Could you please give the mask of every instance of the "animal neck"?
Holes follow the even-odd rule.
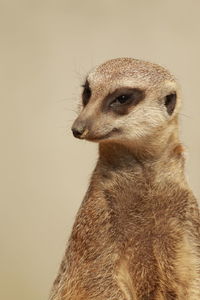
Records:
[[[161,184],[167,181],[175,181],[185,185],[183,148],[179,140],[177,127],[169,131],[159,129],[158,133],[145,138],[141,143],[132,143],[130,142],[126,144],[107,142],[100,143],[99,148],[99,158],[97,166],[104,172],[115,172],[121,173],[132,176],[136,173],[138,179],[143,181],[147,177],[156,182]]]

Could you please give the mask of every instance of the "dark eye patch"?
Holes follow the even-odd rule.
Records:
[[[167,109],[168,114],[171,115],[173,112],[175,108],[176,104],[176,100],[177,96],[176,93],[172,93],[168,95],[167,95],[164,100],[165,101],[165,105]]]
[[[104,103],[104,110],[109,110],[113,111],[118,114],[123,115],[128,113],[130,107],[135,106],[142,100],[145,98],[145,93],[143,90],[136,88],[122,88],[118,89],[114,92],[106,97]]]
[[[83,105],[86,106],[89,101],[89,100],[91,96],[91,91],[88,80],[86,80],[85,84],[81,86],[83,87],[82,98]]]

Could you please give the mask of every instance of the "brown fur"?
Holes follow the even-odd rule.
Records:
[[[89,187],[76,218],[64,257],[50,296],[50,300],[178,300],[200,300],[200,219],[198,205],[185,179],[183,149],[178,137],[178,108],[171,117],[166,115],[162,105],[160,112],[166,117],[148,131],[144,129],[142,135],[129,139],[119,133],[104,139],[99,143],[99,158],[91,179]],[[94,96],[80,114],[79,119],[90,118],[87,129],[87,133],[98,135],[100,126],[106,119],[107,128],[112,131],[111,124],[117,116],[107,115],[107,119],[102,117],[95,98],[100,102],[106,98],[101,89],[106,79],[110,84],[119,85],[116,78],[135,76],[137,83],[133,87],[138,86],[138,81],[147,89],[152,91],[147,100],[143,101],[143,110],[152,99],[161,99],[169,88],[164,85],[164,81],[171,81],[174,92],[175,80],[166,70],[156,65],[129,59],[118,59],[107,62],[96,69],[89,76],[89,82]],[[132,121],[136,115],[136,108],[132,108]],[[138,119],[143,118],[137,112]],[[144,121],[139,122],[141,128]],[[91,114],[93,108],[96,114]],[[88,135],[88,140],[93,139]],[[129,70],[132,63],[132,71]]]

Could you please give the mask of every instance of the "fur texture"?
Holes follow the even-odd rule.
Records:
[[[81,126],[83,134],[79,137],[99,143],[99,157],[87,192],[77,215],[62,263],[50,295],[50,300],[200,300],[200,217],[197,202],[186,182],[184,174],[184,162],[183,149],[178,136],[178,114],[181,103],[180,89],[174,77],[165,69],[157,65],[142,61],[129,58],[121,58],[111,60],[94,69],[87,77],[89,92],[84,94],[89,96],[73,126],[78,131]],[[122,88],[129,88],[140,89],[145,93],[145,97],[136,105],[128,105],[123,115],[116,112],[109,103],[112,99],[113,92]],[[166,96],[176,93],[176,105],[167,110]],[[107,110],[103,110],[106,104]]]

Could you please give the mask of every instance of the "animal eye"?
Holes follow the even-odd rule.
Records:
[[[128,103],[131,97],[131,95],[129,95],[123,94],[125,95],[121,95],[115,98],[114,100],[110,105],[111,107],[116,106],[122,105]]]
[[[89,83],[86,79],[86,82],[83,86],[84,90],[83,88],[82,97],[82,101],[84,106],[86,106],[89,101],[89,100],[91,96],[91,90],[89,86]]]

